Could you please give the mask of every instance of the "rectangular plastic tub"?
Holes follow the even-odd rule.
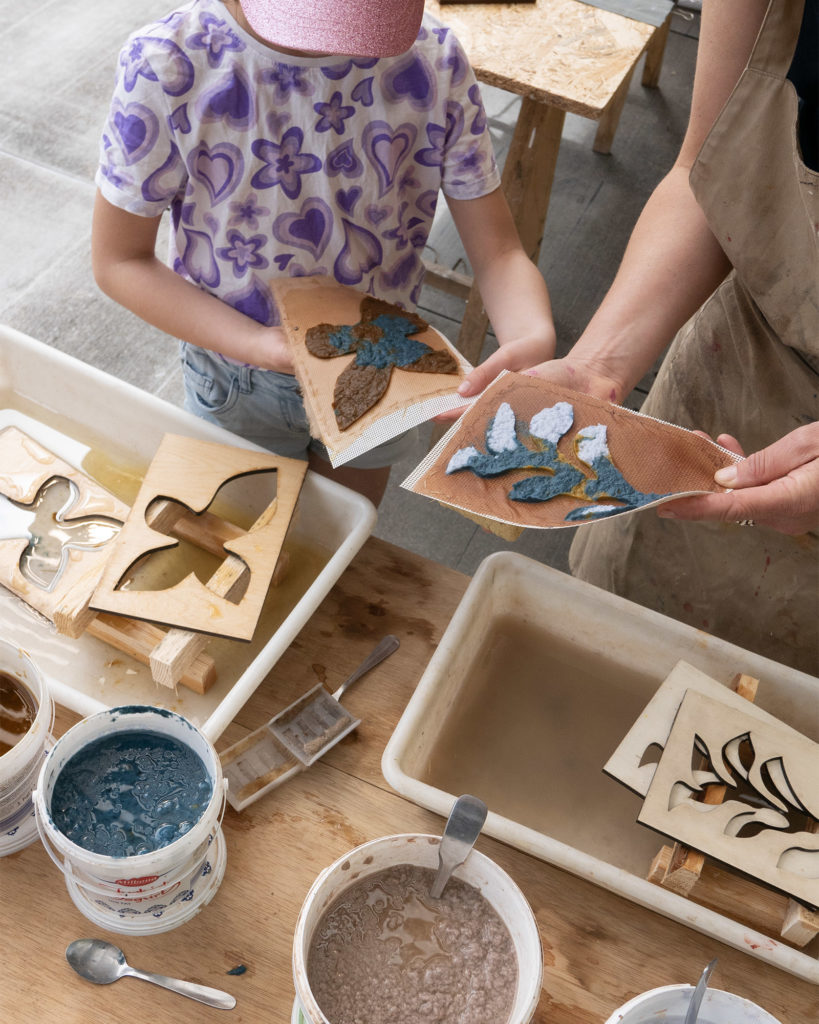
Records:
[[[641,800],[601,769],[676,663],[682,659],[726,685],[740,670],[759,679],[758,705],[813,739],[819,739],[819,681],[608,593],[518,554],[496,553],[482,561],[385,750],[381,766],[386,779],[400,794],[446,817],[456,796],[467,791],[483,799],[490,809],[484,831],[498,839],[761,958],[814,983],[819,983],[818,939],[801,952],[645,880],[651,861],[666,840],[636,822]]]
[[[292,554],[288,577],[269,599],[251,644],[214,638],[205,650],[217,661],[218,682],[203,696],[180,685],[176,691],[155,685],[146,666],[87,635],[74,640],[57,635],[52,625],[7,591],[0,587],[0,636],[24,647],[46,676],[54,701],[84,716],[115,705],[149,703],[176,711],[198,725],[210,739],[215,741],[297,635],[370,534],[376,518],[374,506],[362,496],[313,473],[307,473],[285,547]],[[40,443],[116,492],[110,480],[120,479],[133,488],[149,463],[164,433],[171,432],[221,443],[253,448],[248,442],[21,333],[0,325],[0,429],[12,423],[32,434]]]

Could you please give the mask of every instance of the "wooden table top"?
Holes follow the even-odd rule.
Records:
[[[594,119],[599,117],[634,66],[657,29],[652,25],[575,0],[539,0],[535,3],[511,3],[441,4],[434,0],[426,0],[426,10],[453,29],[461,42],[480,81],[514,93],[525,95],[568,112]]]
[[[237,1006],[224,1021],[252,1024],[289,1024],[294,998],[291,963],[292,937],[301,902],[319,871],[353,847],[378,836],[406,832],[440,833],[444,820],[391,791],[380,773],[381,754],[467,585],[468,577],[371,537],[295,641],[216,745],[222,748],[258,726],[320,680],[333,688],[348,675],[383,634],[396,633],[402,648],[345,697],[345,704],[364,721],[323,760],[239,813],[226,809],[227,874],[213,899],[191,922],[164,934],[139,938],[103,932],[84,918],[70,901],[62,876],[39,843],[0,860],[0,893],[4,938],[0,1017],[9,1024],[84,1024],[96,1020],[114,1024],[169,1020],[184,1024],[218,1019],[221,1012],[133,979],[98,988],[75,975],[64,960],[64,948],[75,938],[100,936],[120,945],[133,966],[227,990],[237,997]],[[713,956],[720,958],[714,986],[735,991],[760,1004],[785,1024],[808,1024],[819,1019],[818,988],[495,840],[481,836],[476,846],[507,870],[523,890],[536,915],[544,952],[543,988],[534,1024],[602,1024],[617,1007],[639,992],[667,984],[693,982]],[[76,717],[59,710],[55,730],[60,734]],[[238,976],[227,973],[241,964],[247,970]]]

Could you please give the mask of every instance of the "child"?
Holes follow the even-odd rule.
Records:
[[[333,472],[322,444],[310,436],[286,341],[267,283],[273,276],[327,274],[344,284],[412,310],[424,275],[422,259],[440,189],[444,192],[503,352],[497,368],[525,369],[554,355],[554,330],[545,282],[523,251],[502,192],[477,84],[463,52],[450,31],[423,13],[423,0],[195,0],[132,35],[120,54],[116,87],[102,141],[92,240],[94,274],[101,289],[150,323],[181,339],[188,409],[282,455],[308,459],[312,469],[357,489],[378,503],[386,486],[390,464],[407,451],[411,440],[406,434]],[[171,207],[170,266],[154,256],[159,223],[166,208]]]

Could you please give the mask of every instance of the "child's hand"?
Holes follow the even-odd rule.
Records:
[[[496,378],[502,370],[520,371],[527,369],[543,359],[544,353],[551,353],[554,349],[554,339],[526,338],[506,343],[500,347],[466,376],[458,388],[458,394],[467,398],[477,395]],[[465,410],[466,406],[434,416],[435,422],[449,422],[458,418]]]
[[[294,366],[291,349],[284,329],[279,326],[260,328],[254,332],[253,345],[253,353],[248,361],[264,369],[287,374],[294,374]]]
[[[554,351],[554,338],[545,339],[541,337],[528,337],[508,342],[500,346],[495,352],[471,371],[458,388],[458,393],[464,397],[471,397],[478,394],[504,370],[517,371],[526,370],[540,363]]]

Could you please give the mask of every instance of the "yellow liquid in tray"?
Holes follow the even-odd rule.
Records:
[[[289,556],[287,571],[280,584],[269,589],[252,641],[246,642],[214,637],[209,640],[205,653],[215,660],[217,668],[217,689],[225,679],[235,680],[243,673],[302,598],[334,553],[298,531],[298,503],[293,522],[281,550]],[[0,408],[12,409],[58,432],[71,454],[63,457],[126,503],[133,504],[148,466],[144,459],[137,458],[105,437],[95,434],[91,427],[76,422],[13,391],[1,390]],[[220,560],[195,546],[181,540],[174,553],[158,560],[156,566],[141,571],[140,583],[150,589],[160,589],[177,581],[183,562],[204,581],[214,572]],[[246,529],[269,499],[263,477],[270,474],[255,474],[252,499],[241,507],[237,503],[243,479],[229,483],[215,498],[212,510]],[[126,670],[128,658],[111,647],[111,670],[106,673],[104,701],[117,700],[109,686]],[[64,638],[45,637],[44,646],[51,651],[56,641],[68,647]],[[144,697],[153,703],[157,696],[154,684],[150,681]]]

